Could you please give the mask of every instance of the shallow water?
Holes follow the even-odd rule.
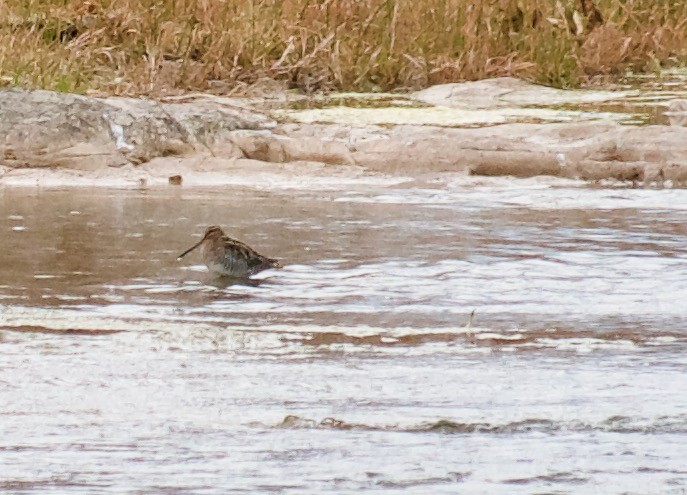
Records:
[[[245,189],[72,190],[0,189],[0,491],[4,493],[275,493],[300,494],[372,492],[389,493],[687,493],[687,262],[687,190],[586,189],[574,183],[451,178],[424,182],[381,181],[303,189],[291,186],[269,192]],[[217,224],[266,255],[282,258],[286,269],[264,272],[249,284],[210,277],[195,254],[178,263],[175,256],[196,241],[207,224]]]

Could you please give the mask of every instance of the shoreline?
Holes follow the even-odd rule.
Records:
[[[6,136],[0,147],[0,186],[79,187],[144,187],[165,185],[172,176],[181,176],[181,187],[278,181],[298,177],[360,177],[364,176],[415,177],[448,173],[469,175],[527,177],[547,176],[588,181],[606,181],[654,187],[679,187],[687,183],[687,127],[681,127],[682,99],[664,103],[665,113],[676,125],[625,125],[602,111],[544,111],[536,105],[548,101],[558,105],[574,102],[592,107],[616,100],[637,98],[636,92],[555,91],[508,77],[475,82],[436,86],[414,94],[398,95],[395,102],[374,108],[369,102],[376,97],[361,95],[361,106],[323,105],[314,97],[298,97],[299,108],[290,107],[288,93],[259,99],[217,97],[197,94],[163,101],[119,97],[97,98],[38,90],[28,91],[13,89],[0,91],[0,132]]]

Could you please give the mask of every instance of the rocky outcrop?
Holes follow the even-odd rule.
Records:
[[[433,86],[415,93],[413,97],[419,101],[433,105],[462,108],[479,108],[483,109],[538,105],[545,106],[581,103],[599,103],[637,95],[638,91],[600,91],[564,90],[538,85],[510,77],[501,77],[492,79],[459,83],[452,83]]]
[[[96,98],[46,91],[25,91],[18,89],[0,91],[0,165],[13,168],[27,168],[60,167],[87,170],[143,163],[155,157],[210,152],[216,147],[222,152],[242,156],[239,150],[225,147],[230,141],[225,139],[228,133],[237,129],[273,128],[274,122],[260,114],[235,106],[231,106],[218,99],[210,101],[199,99],[191,103],[165,103],[142,99],[118,98]]]
[[[50,92],[13,89],[0,92],[0,182],[10,183],[12,177],[28,177],[30,170],[56,169],[77,171],[80,176],[111,177],[119,170],[128,177],[167,183],[168,175],[210,173],[216,182],[219,173],[234,174],[238,165],[264,171],[267,164],[277,168],[289,164],[308,164],[340,172],[340,166],[390,174],[416,175],[446,172],[523,177],[545,175],[588,180],[612,179],[650,184],[687,184],[687,128],[678,126],[627,126],[608,121],[560,123],[512,123],[487,127],[463,128],[432,125],[374,125],[336,122],[298,123],[281,114],[280,121],[271,118],[265,102],[198,95],[160,102],[128,98],[96,98]],[[447,106],[500,108],[504,105],[523,104],[541,99],[598,101],[610,95],[587,95],[540,88],[514,79],[500,79],[431,88],[411,96],[424,102]],[[684,113],[684,103],[676,102],[670,108],[670,114]],[[183,177],[183,184],[194,184]]]
[[[638,182],[662,182],[668,180],[681,183],[687,180],[687,128],[662,126],[635,127],[606,124],[581,123],[577,124],[513,124],[471,129],[461,129],[424,126],[409,126],[353,128],[341,125],[282,125],[269,132],[242,133],[238,143],[247,158],[282,163],[305,160],[332,163],[360,165],[375,171],[410,175],[443,172],[464,172],[477,175],[507,175],[521,177],[544,175],[591,180],[611,179]]]

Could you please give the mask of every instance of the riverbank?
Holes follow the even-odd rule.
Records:
[[[476,82],[442,85],[407,94],[335,95],[324,98],[277,92],[258,98],[233,98],[199,94],[156,100],[119,97],[100,98],[46,91],[3,90],[0,94],[0,133],[6,137],[0,148],[0,185],[62,186],[67,185],[142,187],[158,185],[211,185],[236,182],[238,176],[248,182],[267,177],[292,177],[373,174],[423,176],[447,172],[474,175],[528,177],[541,175],[593,181],[611,180],[645,186],[679,186],[687,181],[687,128],[681,126],[684,102],[675,91],[661,101],[651,98],[668,125],[632,125],[633,105],[643,104],[637,90],[607,91],[566,91],[542,87],[508,77]],[[622,104],[627,112],[603,111]]]

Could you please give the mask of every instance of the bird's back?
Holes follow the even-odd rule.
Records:
[[[240,241],[224,235],[221,239],[221,243],[209,249],[205,257],[206,264],[213,270],[227,275],[240,277],[255,274],[263,270],[270,268],[280,268],[283,266],[276,260],[262,255],[246,244]]]

